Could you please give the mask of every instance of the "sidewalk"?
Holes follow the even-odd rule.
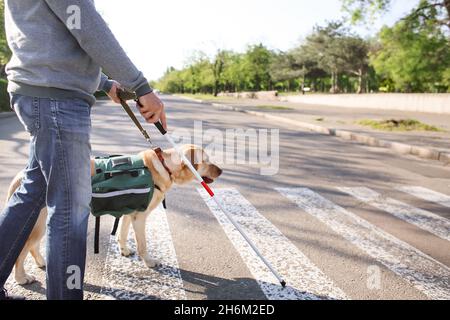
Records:
[[[392,149],[397,153],[412,154],[428,159],[439,160],[445,163],[450,163],[450,115],[443,115],[427,113],[353,108],[343,108],[327,106],[311,105],[287,102],[246,99],[226,99],[205,100],[204,102],[233,107],[238,111],[244,111],[250,114],[269,117],[274,120],[280,119],[310,130],[374,146],[385,147]],[[435,126],[445,131],[439,132],[424,132],[420,131],[406,132],[379,131],[365,126],[357,125],[357,121],[366,119],[376,120],[403,119],[413,119],[418,120],[426,124]]]

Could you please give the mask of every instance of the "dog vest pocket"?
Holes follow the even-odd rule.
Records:
[[[94,216],[111,215],[117,218],[136,211],[145,211],[148,207],[153,195],[154,189],[154,183],[150,171],[144,166],[143,159],[138,156],[110,156],[112,157],[95,158],[95,170],[96,174],[92,177],[92,190],[91,211]]]

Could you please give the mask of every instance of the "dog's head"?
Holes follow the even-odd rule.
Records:
[[[207,184],[210,184],[221,175],[223,171],[216,165],[212,163],[203,148],[195,145],[182,145],[181,150],[186,157],[191,163]],[[176,151],[172,149],[167,151],[171,156],[171,160],[175,166],[176,170],[173,171],[172,175],[173,181],[177,184],[185,184],[194,180],[194,176],[187,166],[182,162]]]
[[[206,183],[210,184],[222,174],[222,169],[212,163],[203,148],[195,145],[184,145],[180,147],[181,151],[192,164],[194,167],[202,177]],[[195,178],[193,174],[189,169],[182,161],[178,153],[175,149],[167,149],[161,154],[164,160],[164,164],[171,171],[171,180],[177,184],[185,184],[194,180]],[[161,162],[153,151],[150,150],[144,153],[144,158],[148,167],[149,162],[153,163],[153,168],[163,177],[169,178],[168,173]]]

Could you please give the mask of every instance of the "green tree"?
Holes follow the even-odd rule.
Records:
[[[422,18],[438,26],[444,26],[450,29],[450,0],[422,0],[419,4],[409,16],[410,19]],[[377,14],[386,12],[389,8],[393,0],[342,0],[344,10],[350,13],[352,22],[359,22],[368,18],[372,18]],[[436,10],[437,14],[431,12]]]
[[[307,72],[305,64],[296,60],[297,56],[292,52],[281,52],[274,55],[271,63],[269,72],[272,80],[278,83],[281,83],[283,88],[286,85],[288,91],[290,91],[291,87],[290,85],[293,80],[301,78],[303,79],[302,86],[304,86],[304,79]]]
[[[450,72],[450,47],[448,39],[440,26],[438,26],[433,22],[434,18],[428,19],[423,19],[415,15],[415,11],[408,18],[400,21],[392,28],[384,27],[380,33],[379,38],[378,49],[371,54],[371,61],[377,73],[387,79],[391,79],[394,87],[396,91],[415,92],[433,91],[438,92],[448,90],[450,86],[448,79],[448,75]],[[436,9],[431,14],[438,14]]]
[[[182,81],[180,75],[181,72],[172,67],[169,67],[162,78],[153,86],[157,87],[160,90],[164,92],[173,93],[178,93],[176,92],[184,93],[184,86]]]
[[[220,90],[226,90],[227,85],[229,84],[229,79],[226,77],[229,75],[227,71],[229,70],[233,63],[235,63],[234,57],[235,55],[233,52],[224,50],[218,50],[218,51],[211,64],[213,69],[214,85],[213,93],[216,97]]]
[[[299,76],[303,77],[299,80],[303,87],[308,77],[311,81],[314,89],[317,90],[317,80],[328,75],[330,76],[330,92],[335,93],[342,91],[345,86],[345,91],[362,93],[366,91],[366,80],[369,69],[369,60],[368,55],[370,46],[368,41],[352,34],[346,26],[341,22],[331,22],[324,27],[316,26],[313,31],[305,40],[301,46],[292,50],[284,57],[286,68],[280,70],[282,74],[289,75],[297,71]],[[324,85],[325,84],[322,80],[322,90],[325,90]]]
[[[232,91],[237,92],[245,89],[246,77],[244,73],[244,59],[242,54],[232,53],[230,51],[227,61],[225,69],[223,73],[224,89],[226,91]]]
[[[346,36],[336,40],[337,44],[336,49],[340,58],[341,68],[351,75],[356,76],[358,85],[357,89],[357,93],[362,93],[366,91],[366,78],[369,67],[369,43],[365,40],[356,36]]]
[[[259,45],[250,46],[244,56],[243,67],[243,71],[246,77],[246,87],[247,89],[256,91],[261,90],[267,90],[271,88],[271,84],[270,67],[273,57],[273,53],[263,45],[259,43]]]
[[[330,92],[335,93],[339,92],[340,90],[338,81],[339,75],[345,71],[346,66],[342,57],[342,49],[340,46],[339,40],[343,37],[345,33],[342,27],[343,26],[341,22],[331,22],[325,27],[316,26],[312,34],[308,36],[302,50],[305,56],[315,60],[317,63],[318,67],[327,72],[331,77],[331,88]]]
[[[289,92],[293,85],[297,85],[296,91],[298,89],[303,92],[308,80],[311,80],[315,89],[316,89],[315,83],[318,78],[322,78],[327,76],[326,72],[318,66],[318,63],[316,57],[308,52],[308,45],[304,44],[296,48],[292,49],[287,52],[281,52],[274,56],[270,70],[271,76],[274,81],[281,82],[286,84],[286,88]]]
[[[182,70],[178,75],[177,73],[178,81],[183,83],[184,90],[193,93],[206,92],[210,92],[214,85],[214,81],[213,68],[211,63],[205,53],[201,52],[197,52],[187,61],[187,67]]]
[[[225,66],[225,55],[224,51],[219,50],[212,64],[213,70],[214,84],[214,88],[213,92],[214,96],[217,96],[219,92],[220,86],[223,81],[222,77]]]

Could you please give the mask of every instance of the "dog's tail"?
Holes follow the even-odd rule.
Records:
[[[24,171],[20,171],[14,178],[11,182],[7,193],[6,202],[4,203],[7,203],[16,190],[19,188],[24,178]]]

